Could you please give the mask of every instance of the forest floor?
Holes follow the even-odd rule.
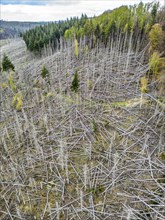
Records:
[[[15,66],[15,73],[1,72],[0,87],[1,106],[0,119],[0,208],[0,220],[14,219],[53,219],[61,220],[74,219],[102,219],[116,220],[121,219],[144,219],[161,220],[165,219],[165,102],[165,98],[155,90],[154,82],[150,82],[147,93],[142,94],[140,90],[140,78],[148,72],[148,65],[145,60],[145,49],[141,51],[121,51],[117,44],[104,47],[99,46],[86,52],[82,46],[79,51],[79,58],[75,57],[73,46],[67,47],[60,51],[54,52],[49,49],[45,50],[44,55],[36,56],[27,51],[24,43],[20,38],[0,43],[1,54],[6,53]],[[70,88],[75,71],[78,71],[79,81],[79,91],[75,94]],[[44,64],[49,72],[49,84],[41,76],[41,70]],[[21,99],[21,108],[15,108]]]

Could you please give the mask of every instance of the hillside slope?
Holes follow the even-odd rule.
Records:
[[[0,152],[1,186],[0,214],[2,220],[13,219],[58,219],[62,220],[73,219],[110,219],[114,220],[123,219],[159,219],[163,220],[165,215],[164,207],[165,201],[165,177],[164,173],[165,165],[165,102],[164,97],[159,96],[152,83],[148,85],[148,93],[142,94],[140,90],[140,79],[148,70],[148,65],[145,60],[145,54],[147,47],[142,51],[132,51],[133,41],[129,35],[130,46],[123,49],[120,39],[112,41],[105,48],[98,43],[91,51],[86,48],[82,40],[79,44],[78,56],[75,55],[75,47],[74,42],[70,41],[60,50],[54,53],[50,48],[46,48],[42,57],[36,57],[26,50],[24,42],[20,39],[11,41],[1,47],[2,54],[6,53],[16,67],[16,73],[1,72],[1,82]],[[79,82],[79,90],[77,94],[71,91],[72,78],[77,70]],[[49,74],[49,82],[41,77],[41,71],[44,64],[48,68]],[[16,105],[21,101],[19,109]]]
[[[12,21],[8,21],[0,20],[0,39],[4,39],[13,38],[19,37],[20,33],[25,32],[25,31],[33,28],[40,25],[47,24],[47,22],[24,22]]]

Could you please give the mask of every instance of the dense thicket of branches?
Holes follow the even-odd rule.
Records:
[[[151,28],[151,27],[156,20],[157,12],[159,6],[158,3],[151,3],[143,4],[142,1],[139,5],[129,6],[122,6],[113,10],[114,11],[108,11],[97,17],[92,18],[88,19],[86,15],[82,15],[80,19],[76,17],[74,18],[68,19],[65,21],[60,21],[57,23],[51,23],[47,25],[38,27],[34,29],[30,30],[23,34],[23,38],[26,43],[27,47],[30,51],[36,52],[40,52],[44,47],[50,44],[54,48],[58,48],[60,44],[60,39],[64,38],[67,40],[73,39],[75,38],[79,40],[82,37],[86,36],[86,41],[91,47],[95,46],[96,42],[100,39],[106,46],[108,40],[113,34],[113,38],[119,36],[118,32],[125,37],[125,33],[132,34],[135,36],[135,42],[137,36],[141,35],[141,38],[145,36]]]
[[[147,46],[141,52],[130,50],[133,46],[133,37],[127,36],[126,41],[130,42],[130,48],[124,47],[119,38],[113,41],[105,49],[99,41],[96,48],[84,52],[84,44],[79,44],[79,58],[75,55],[74,40],[69,47],[50,55],[50,52],[40,58],[27,52],[24,44],[20,39],[2,48],[2,54],[4,50],[16,67],[16,72],[9,80],[7,72],[2,72],[1,77],[0,91],[1,103],[0,132],[0,171],[1,219],[6,220],[11,219],[42,220],[69,220],[74,219],[111,220],[164,220],[165,212],[164,206],[165,202],[165,177],[164,173],[165,167],[165,96],[159,96],[155,88],[155,82],[148,80],[148,85],[144,86],[147,82],[144,77],[149,68],[145,61]],[[78,90],[76,94],[72,87],[76,70],[78,73],[78,87],[74,85]],[[49,70],[49,82],[41,75],[44,65]]]

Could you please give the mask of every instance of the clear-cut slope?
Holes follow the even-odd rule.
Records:
[[[0,204],[0,215],[2,220],[13,219],[50,219],[54,220],[81,219],[85,220],[90,219],[132,219],[153,219],[164,219],[165,177],[164,173],[165,165],[165,144],[165,119],[163,97],[159,100],[149,92],[142,95],[139,88],[139,79],[148,71],[148,66],[145,62],[145,50],[140,52],[133,52],[130,48],[122,51],[123,47],[119,42],[111,43],[106,49],[99,45],[90,51],[84,50],[84,45],[79,46],[79,59],[76,59],[74,52],[74,45],[71,44],[62,50],[53,53],[49,48],[41,58],[28,53],[22,40],[17,40],[1,47],[2,51],[8,55],[15,65],[16,69],[13,80],[17,88],[14,92],[7,80],[8,73],[1,73],[1,88],[0,93],[1,99],[0,136],[0,179],[1,183],[0,188],[1,197]],[[76,94],[69,89],[76,69],[78,70],[79,82],[79,92]],[[44,63],[49,71],[50,85],[43,80],[40,74]],[[12,104],[14,96],[21,93],[22,104],[20,109],[16,110],[16,103]]]

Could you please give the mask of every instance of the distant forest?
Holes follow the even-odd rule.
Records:
[[[0,39],[4,39],[17,37],[20,36],[20,33],[25,32],[25,31],[36,27],[37,26],[46,24],[46,22],[24,22],[12,21],[8,21],[0,20]]]

